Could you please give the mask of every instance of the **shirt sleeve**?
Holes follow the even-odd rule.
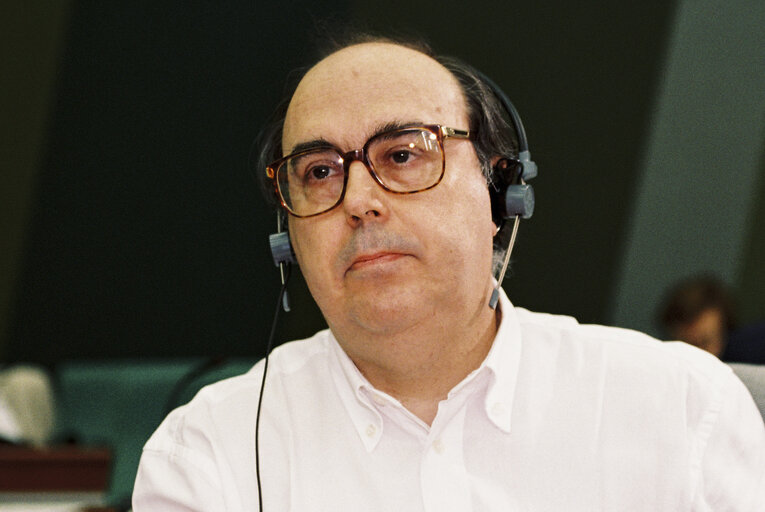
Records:
[[[723,385],[718,407],[708,412],[705,422],[709,432],[701,461],[700,479],[693,508],[694,512],[720,511],[761,512],[765,509],[765,427],[761,416],[748,390],[736,375],[730,373]]]
[[[210,474],[184,458],[157,451],[145,450],[142,455],[135,484],[132,503],[134,512],[196,512],[225,510],[221,491]]]
[[[185,424],[185,417],[180,410],[175,410],[163,423],[149,440],[143,450],[133,491],[133,511],[138,512],[201,512],[226,510],[223,495],[220,474],[213,460],[211,444],[203,429]]]

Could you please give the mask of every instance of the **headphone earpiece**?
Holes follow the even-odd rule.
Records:
[[[282,287],[282,305],[285,312],[290,312],[289,300],[286,288],[291,264],[297,263],[296,257],[292,247],[288,231],[282,227],[287,225],[283,212],[277,214],[277,232],[269,235],[269,243],[270,249],[275,265],[279,268]]]
[[[536,175],[536,165],[527,158],[526,162],[510,157],[511,158],[501,158],[493,165],[492,181],[489,187],[493,220],[497,226],[501,226],[504,220],[518,216],[524,219],[528,219],[533,215],[535,203],[533,187],[523,182],[527,174],[532,174],[526,170],[529,162],[533,165],[533,175]]]
[[[277,232],[269,235],[269,243],[270,249],[274,262],[277,267],[283,264],[288,264],[297,263],[296,257],[294,253],[286,226],[285,214],[282,212],[277,212]]]
[[[492,181],[489,187],[492,205],[492,216],[495,224],[501,227],[507,218],[519,218],[528,219],[533,215],[535,202],[533,188],[525,182],[537,176],[537,166],[531,158],[526,134],[519,113],[502,89],[484,74],[476,70],[476,73],[491,90],[506,112],[517,137],[518,158],[502,157],[494,164]]]
[[[295,255],[291,245],[288,231],[282,231],[280,232],[269,234],[269,243],[271,252],[275,265],[278,266],[283,263],[296,263]]]
[[[523,183],[509,186],[505,195],[505,201],[507,217],[512,217],[519,216],[523,219],[528,219],[533,215],[535,204],[535,197],[533,187],[528,184]]]

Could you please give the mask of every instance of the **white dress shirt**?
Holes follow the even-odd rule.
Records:
[[[765,511],[765,426],[747,390],[729,368],[710,355],[682,343],[662,343],[635,331],[576,323],[573,318],[534,313],[515,307],[501,294],[502,321],[487,359],[448,394],[430,427],[388,395],[373,388],[338,345],[331,332],[322,330],[310,339],[283,344],[271,354],[260,427],[261,473],[264,511],[416,511],[438,512],[528,511],[743,511]],[[258,511],[258,494],[255,469],[255,418],[263,365],[262,360],[249,373],[205,387],[191,402],[170,414],[144,447],[133,496],[134,511]]]

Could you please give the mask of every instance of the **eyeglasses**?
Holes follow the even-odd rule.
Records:
[[[346,191],[350,164],[357,160],[363,163],[376,182],[387,191],[398,194],[412,194],[433,188],[442,180],[445,168],[444,140],[448,138],[469,139],[469,132],[438,125],[425,125],[401,128],[376,134],[367,141],[361,149],[343,153],[335,147],[327,145],[295,152],[272,163],[266,170],[267,176],[273,180],[276,193],[283,207],[296,217],[311,217],[331,210],[342,202]]]

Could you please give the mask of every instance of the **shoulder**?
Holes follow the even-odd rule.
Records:
[[[663,342],[644,333],[630,329],[592,324],[580,324],[574,317],[531,312],[522,308],[515,308],[524,338],[524,343],[548,345],[552,348],[576,351],[583,353],[605,353],[616,359],[627,359],[636,364],[640,360],[650,360],[661,366],[678,366],[687,367],[689,371],[730,373],[730,369],[711,354],[682,342]]]
[[[241,423],[250,425],[255,415],[265,367],[265,360],[261,360],[244,374],[228,378],[203,387],[190,402],[174,410],[163,422],[146,445],[146,449],[159,448],[161,444],[167,450],[167,443],[184,445],[193,440],[197,433],[207,435],[229,425]],[[302,380],[301,374],[306,374],[306,379],[311,379],[321,374],[326,365],[329,349],[330,338],[328,330],[324,330],[307,339],[292,341],[275,348],[269,357],[268,364],[267,388],[270,396],[284,394],[283,385]]]
[[[680,342],[662,342],[645,334],[626,329],[594,325],[581,325],[574,318],[534,313],[518,308],[516,312],[521,331],[522,359],[518,378],[533,399],[525,409],[529,415],[540,409],[551,412],[558,425],[565,422],[567,431],[585,435],[593,428],[602,447],[614,453],[629,454],[635,468],[647,460],[646,475],[659,471],[686,472],[689,494],[699,510],[714,510],[734,508],[753,511],[763,498],[762,484],[765,478],[765,434],[762,419],[748,391],[729,366],[707,352]],[[661,454],[662,462],[659,468],[651,464],[651,454]]]
[[[662,342],[646,334],[628,329],[598,325],[582,325],[571,317],[534,313],[517,307],[516,312],[521,329],[523,351],[526,360],[549,371],[556,381],[563,379],[599,393],[604,392],[608,395],[618,392],[622,399],[633,400],[648,409],[662,410],[668,407],[685,408],[688,420],[692,415],[697,422],[708,412],[718,409],[731,380],[736,380],[730,367],[709,353],[681,342]]]
[[[170,413],[144,446],[134,489],[134,504],[172,504],[174,508],[182,504],[185,510],[251,510],[256,503],[257,494],[252,488],[251,476],[256,455],[254,442],[258,418],[259,400],[266,362],[262,359],[246,373],[220,381],[202,388],[191,401]],[[289,415],[306,403],[316,402],[323,385],[304,386],[306,379],[320,380],[328,359],[332,341],[328,331],[322,331],[308,339],[290,342],[274,349],[269,358],[259,438],[268,440],[259,444],[262,456],[269,460],[282,460],[292,432],[289,427]],[[268,479],[287,478],[288,465],[276,464],[270,468]],[[252,492],[241,493],[246,488]]]

